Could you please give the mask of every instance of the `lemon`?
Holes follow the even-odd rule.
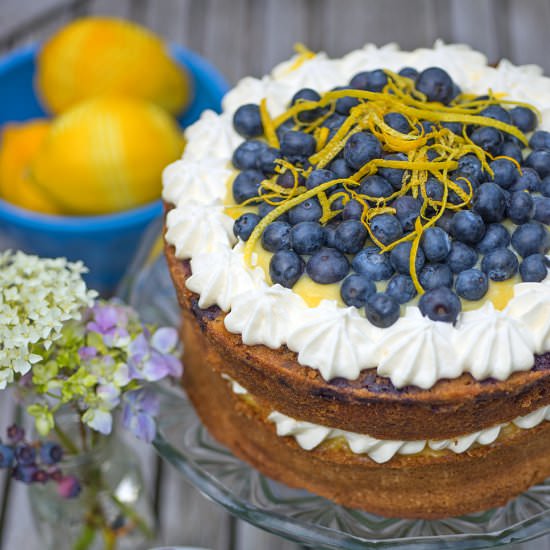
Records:
[[[46,43],[37,58],[36,87],[45,105],[54,113],[60,113],[82,100],[99,95],[113,93],[143,98],[155,103],[174,115],[179,114],[190,101],[190,80],[186,71],[170,58],[162,41],[148,30],[128,21],[105,17],[91,17],[76,20],[63,28]]]
[[[41,146],[49,130],[50,125],[48,121],[40,119],[18,124],[11,124],[4,127],[0,147],[0,197],[13,204],[37,212],[51,214],[60,214],[60,207],[54,203],[49,196],[36,186],[29,176],[29,164]]]
[[[64,213],[74,215],[91,215],[121,211],[150,202],[160,197],[161,187],[161,174],[164,167],[181,156],[183,148],[183,138],[177,124],[164,110],[153,104],[140,99],[116,96],[102,96],[85,101],[55,119],[47,136],[31,164],[31,177],[35,184],[57,204],[61,205]]]

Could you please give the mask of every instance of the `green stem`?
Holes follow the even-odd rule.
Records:
[[[81,534],[75,542],[73,546],[73,550],[86,550],[91,547],[94,541],[96,534],[96,529],[92,526],[85,523]]]
[[[104,550],[116,550],[117,544],[117,538],[115,534],[110,530],[106,528],[103,532],[104,540]]]
[[[131,519],[141,531],[148,539],[153,539],[153,533],[143,518],[131,507],[127,505],[118,499],[115,494],[111,493],[110,498],[115,505],[120,509],[123,514]]]
[[[60,441],[65,448],[72,454],[79,454],[79,450],[76,446],[71,440],[69,436],[56,424],[54,430]]]

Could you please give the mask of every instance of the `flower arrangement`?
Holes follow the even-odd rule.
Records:
[[[122,425],[143,441],[152,442],[156,432],[155,418],[159,408],[158,398],[149,383],[181,375],[182,366],[178,358],[178,337],[174,328],[157,328],[143,324],[133,309],[117,300],[99,301],[95,292],[87,289],[81,275],[87,270],[80,262],[72,263],[64,259],[43,259],[22,253],[9,251],[0,254],[0,391],[13,386],[33,421],[40,439],[33,442],[26,440],[24,431],[16,426],[9,427],[6,440],[0,442],[0,467],[10,468],[15,479],[28,483],[56,482],[58,495],[66,498],[77,497],[85,480],[93,479],[97,490],[105,488],[100,471],[83,473],[83,480],[63,472],[62,457],[75,456],[94,448],[113,431],[113,414],[120,409],[122,413]],[[144,524],[119,502],[122,513],[133,518],[138,528]],[[92,524],[105,532],[106,528],[95,513]],[[69,415],[74,425],[67,431],[65,419]],[[73,548],[89,549],[81,540]],[[94,504],[96,512],[102,508]],[[112,543],[105,547],[116,548]]]

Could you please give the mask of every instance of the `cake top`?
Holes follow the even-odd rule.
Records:
[[[468,370],[477,377],[506,378],[511,372],[532,367],[533,353],[547,351],[550,304],[547,276],[548,225],[550,216],[550,134],[535,128],[541,120],[543,128],[550,91],[549,82],[532,68],[516,68],[504,61],[498,68],[488,67],[482,55],[464,48],[437,43],[434,49],[411,52],[368,46],[337,61],[303,52],[262,80],[244,79],[223,101],[227,112],[220,117],[210,114],[188,131],[189,146],[181,162],[166,169],[164,198],[178,206],[167,217],[167,240],[175,245],[178,257],[193,257],[189,288],[201,294],[201,307],[215,303],[227,311],[226,328],[243,334],[243,341],[277,347],[286,343],[304,364],[320,369],[325,379],[335,376],[356,377],[362,368],[375,366],[398,387],[410,383],[428,388],[440,378],[455,377]],[[480,348],[479,329],[487,341],[477,355],[471,348]],[[199,196],[199,186],[206,190],[206,201]],[[205,154],[208,141],[217,146]],[[281,324],[273,309],[281,310]]]

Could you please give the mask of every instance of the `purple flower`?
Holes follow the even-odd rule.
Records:
[[[122,416],[122,422],[124,427],[133,433],[136,437],[149,443],[154,439],[156,432],[156,425],[155,418],[159,411],[159,402],[157,396],[152,392],[145,389],[140,389],[126,394],[124,398],[124,406]]]
[[[178,339],[177,331],[173,328],[167,327],[162,327],[156,330],[151,339],[151,343],[152,347],[161,353],[165,354],[169,354],[175,349],[177,345]]]
[[[91,346],[83,346],[78,350],[78,354],[81,360],[86,361],[88,361],[96,357],[98,353],[98,351],[95,347]]]
[[[79,480],[75,476],[69,475],[68,476],[64,476],[58,481],[57,488],[58,493],[62,498],[66,498],[68,499],[77,497],[81,491],[81,486]]]
[[[97,333],[103,336],[103,340],[106,346],[110,347],[114,345],[118,340],[127,338],[129,335],[127,329],[128,317],[127,313],[123,307],[110,304],[100,304],[95,304],[92,309],[93,319],[87,323],[86,327],[88,331]]]

